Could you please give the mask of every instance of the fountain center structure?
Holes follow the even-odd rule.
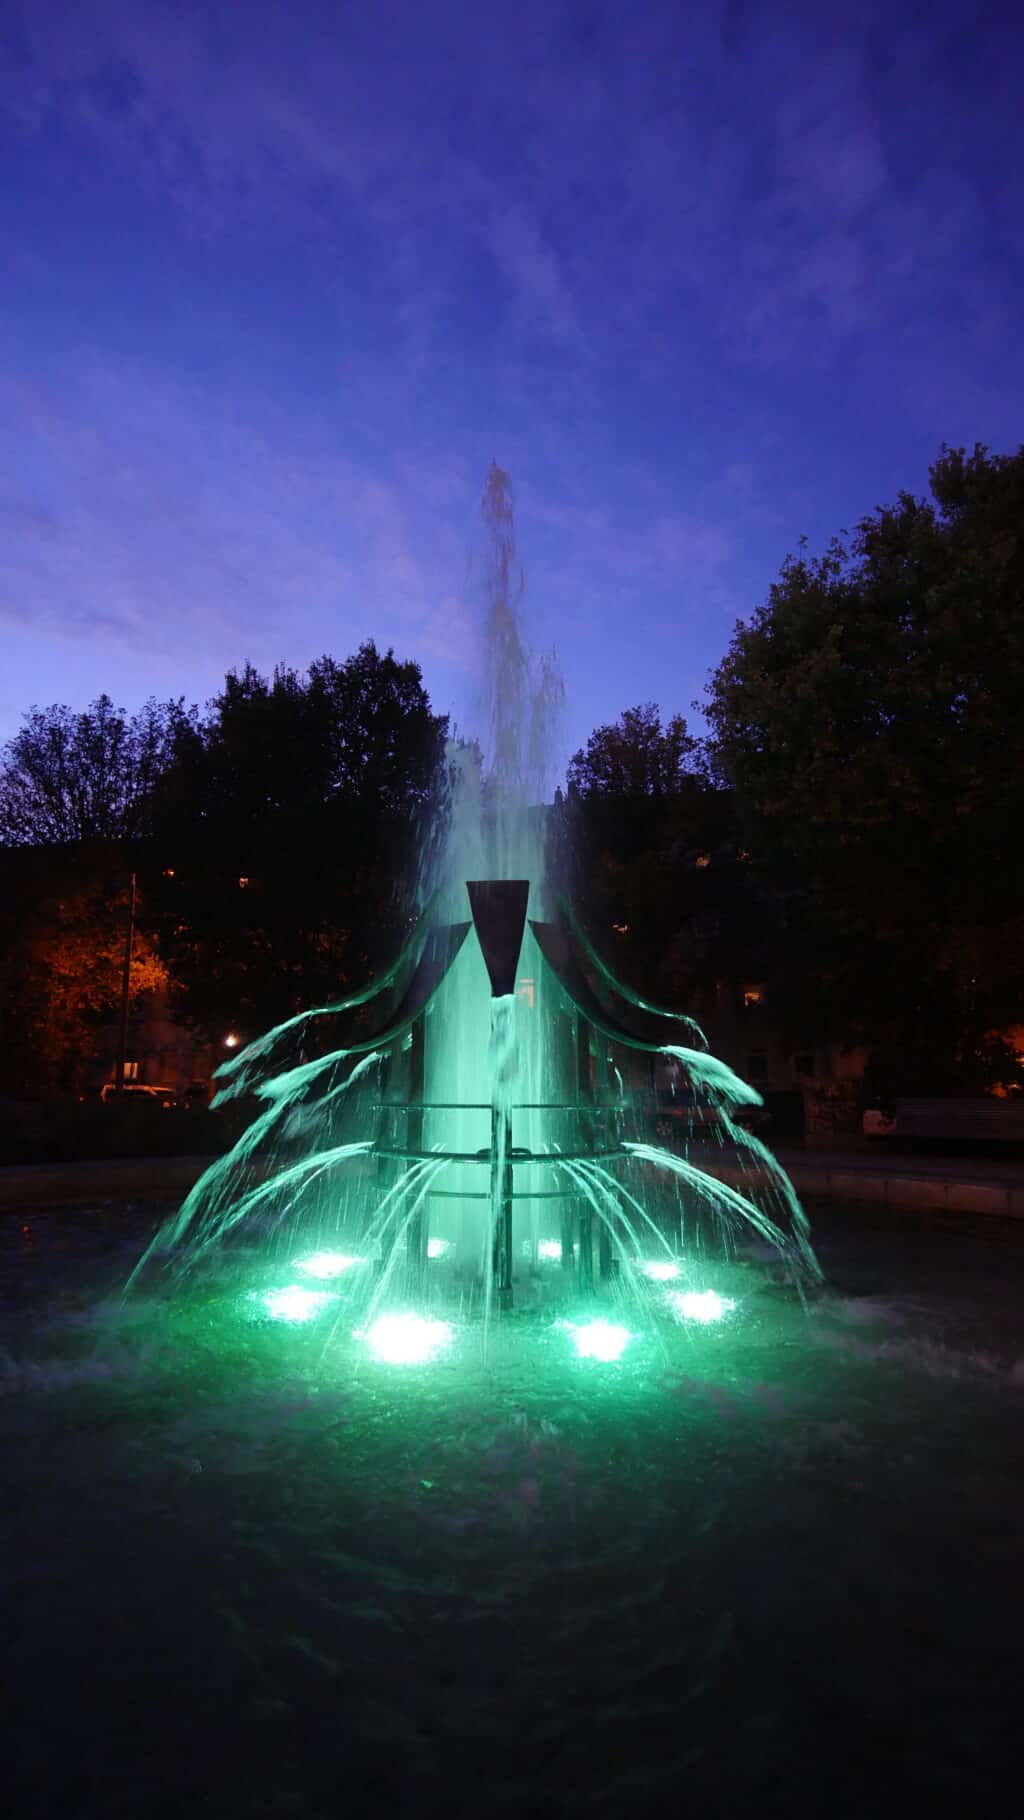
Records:
[[[766,1242],[797,1287],[819,1278],[806,1221],[784,1172],[743,1120],[760,1096],[712,1054],[696,1022],[643,999],[616,978],[545,874],[545,765],[560,685],[551,665],[531,666],[517,624],[513,519],[507,475],[492,467],[483,502],[488,535],[486,656],[492,765],[486,778],[471,747],[452,748],[445,848],[428,899],[399,956],[382,976],[337,1003],[300,1012],[229,1059],[218,1072],[219,1102],[252,1096],[260,1110],[232,1150],[209,1169],[142,1261],[182,1274],[227,1251],[240,1251],[261,1268],[286,1262],[302,1280],[267,1289],[263,1303],[275,1318],[303,1320],[354,1291],[366,1322],[406,1318],[441,1301],[486,1318],[523,1300],[611,1301],[658,1282],[686,1319],[710,1321],[721,1300],[706,1279],[708,1267],[751,1237]],[[392,1326],[384,1337],[393,1349],[407,1343]],[[611,1345],[603,1328],[593,1346]]]
[[[366,1300],[373,1310],[431,1303],[441,1281],[484,1314],[513,1307],[517,1285],[558,1273],[562,1292],[578,1302],[620,1291],[639,1275],[668,1283],[687,1275],[687,1258],[729,1258],[746,1235],[768,1242],[797,1286],[818,1276],[805,1217],[782,1170],[741,1118],[759,1095],[712,1055],[693,1021],[639,1000],[598,960],[566,904],[549,918],[532,918],[528,879],[465,880],[467,918],[448,922],[428,907],[398,961],[372,991],[294,1018],[223,1065],[221,1097],[250,1092],[267,1105],[229,1154],[210,1168],[157,1244],[171,1270],[189,1270],[210,1253],[259,1233],[270,1256],[281,1253],[323,1282],[362,1264]],[[315,1019],[346,1019],[346,1039],[318,1057],[270,1073],[281,1045],[307,1041]],[[652,1142],[653,1126],[679,1098],[673,1147]],[[284,1319],[304,1308],[301,1284],[273,1293]],[[708,1319],[708,1290],[688,1288],[694,1319]],[[667,1063],[674,1086],[658,1084]]]

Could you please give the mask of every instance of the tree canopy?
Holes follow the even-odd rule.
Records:
[[[432,713],[419,668],[367,642],[344,663],[325,655],[303,674],[283,665],[268,679],[250,665],[227,674],[222,690],[202,715],[178,702],[149,704],[130,717],[103,696],[82,714],[61,706],[32,710],[0,761],[0,832],[5,888],[0,894],[0,1004],[7,1034],[20,1029],[22,1078],[52,1081],[58,1050],[72,1073],[93,1025],[116,1001],[120,974],[111,961],[123,940],[123,897],[129,873],[137,871],[142,889],[132,992],[172,988],[175,1012],[209,1034],[261,1030],[303,1005],[334,997],[349,979],[364,979],[393,952],[413,907],[421,862],[443,822],[446,718]]]
[[[128,880],[117,844],[75,847],[68,843],[56,848],[20,847],[3,855],[0,899],[0,1090],[8,1092],[71,1090],[94,1045],[97,1028],[115,1014],[120,999],[128,908]],[[147,995],[164,995],[172,983],[148,923],[145,902],[138,902],[129,983],[132,1010]]]
[[[400,936],[414,893],[422,843],[429,843],[437,787],[442,777],[447,718],[433,714],[417,664],[401,661],[368,641],[345,663],[322,657],[304,675],[282,665],[267,679],[250,666],[230,674],[204,719],[181,729],[174,761],[163,778],[154,817],[153,886],[163,910],[162,943],[192,1015],[211,1030],[231,1023],[256,1032],[306,1003],[335,996],[345,981],[371,972]]]
[[[697,769],[694,756],[700,751],[699,742],[689,734],[685,718],[677,713],[663,727],[658,705],[649,703],[624,710],[616,722],[598,727],[570,761],[567,776],[568,788],[582,797],[613,796],[619,798],[666,797],[680,792]]]
[[[757,968],[749,947],[762,939],[766,923],[750,903],[743,860],[738,855],[734,805],[729,790],[716,785],[708,775],[701,742],[690,734],[680,713],[663,722],[658,706],[651,703],[625,710],[614,723],[598,727],[569,764],[567,801],[556,806],[551,851],[561,876],[597,946],[624,979],[663,1002],[699,1015],[716,980]]]
[[[1024,865],[1018,836],[1024,809],[1024,453],[995,458],[981,448],[944,451],[930,472],[931,499],[901,494],[894,506],[878,508],[815,560],[803,554],[786,562],[763,607],[736,628],[731,647],[710,681],[707,706],[714,764],[741,804],[748,837],[769,874],[791,886],[793,943],[790,990],[840,1028],[901,1049],[916,1077],[966,1072],[988,1029],[1019,1017],[1024,1006],[1024,966],[1021,959]]]
[[[829,1038],[871,1044],[895,1088],[977,1087],[1017,1078],[999,1033],[1024,1019],[1024,583],[1024,452],[997,457],[980,447],[941,451],[924,500],[903,492],[814,557],[804,550],[786,561],[763,606],[740,624],[707,689],[708,741],[694,737],[682,716],[642,703],[595,730],[568,765],[568,794],[550,818],[551,852],[595,939],[621,973],[652,996],[699,1014],[701,993],[717,981],[765,980],[774,1015],[795,1046]],[[139,873],[143,911],[134,990],[173,986],[177,1010],[210,1034],[253,1033],[376,972],[407,928],[426,860],[444,827],[447,718],[433,713],[418,666],[368,642],[343,663],[325,655],[307,669],[233,670],[203,715],[175,700],[126,715],[105,694],[84,711],[34,707],[0,757],[0,853],[9,890],[0,893],[0,987],[8,1023],[30,1032],[8,1072],[41,1055],[53,1075],[62,1024],[79,1051],[110,1002],[126,875]],[[508,477],[493,468],[485,500],[501,685],[510,725],[491,728],[506,772],[534,761],[516,745],[530,694],[512,614],[517,578]],[[542,677],[532,732],[541,731],[555,698]]]
[[[117,709],[105,693],[81,713],[59,704],[29,711],[19,732],[4,745],[0,767],[0,845],[15,846],[134,839],[147,831],[156,785],[170,762],[181,730],[191,724],[192,716],[181,701],[161,704],[151,699],[132,717]]]

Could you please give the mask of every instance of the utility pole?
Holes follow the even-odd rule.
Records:
[[[136,901],[136,875],[133,871],[130,876],[128,911],[122,974],[118,1054],[115,1091],[118,1098],[123,1098],[126,1061],[131,967],[135,923]]]

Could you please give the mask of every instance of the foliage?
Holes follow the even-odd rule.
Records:
[[[758,949],[769,924],[762,906],[753,899],[746,861],[739,847],[732,796],[709,778],[700,742],[691,736],[681,714],[662,724],[658,707],[649,704],[625,711],[614,724],[598,728],[569,764],[567,800],[556,805],[550,847],[564,888],[568,890],[599,949],[621,978],[661,1002],[701,1016],[716,980],[758,974],[764,965]]]
[[[586,747],[578,750],[569,763],[567,779],[570,792],[585,798],[607,796],[625,799],[673,796],[686,789],[698,768],[695,759],[701,744],[689,734],[685,719],[677,713],[662,727],[659,709],[653,702],[625,710],[616,723],[600,726],[590,735]]]
[[[128,903],[127,881],[114,852],[97,850],[69,859],[51,851],[6,856],[4,867],[4,914],[1,920],[0,999],[3,1022],[3,1052],[0,1077],[10,1093],[75,1088],[81,1064],[91,1052],[97,1026],[115,1015],[120,1001]],[[165,994],[171,987],[168,971],[145,924],[144,907],[138,907],[130,977],[130,998],[134,1007],[145,994]]]
[[[203,718],[179,703],[150,704],[129,718],[104,696],[82,715],[60,706],[32,711],[6,751],[0,782],[0,843],[8,886],[0,911],[0,1007],[6,1044],[4,1072],[12,1083],[72,1084],[95,1023],[118,1001],[124,918],[118,895],[130,870],[140,874],[149,923],[139,931],[132,979],[135,993],[176,985],[175,1011],[219,1038],[229,1028],[256,1031],[301,1005],[335,996],[355,974],[361,979],[394,950],[417,894],[419,854],[441,830],[446,720],[432,713],[418,667],[366,644],[344,664],[324,656],[303,676],[283,666],[268,680],[249,667],[230,674]]]
[[[162,911],[162,947],[180,984],[187,1013],[214,1036],[229,1027],[252,1034],[306,1004],[333,998],[352,978],[362,979],[391,953],[408,919],[417,890],[420,849],[437,831],[436,791],[441,780],[447,721],[432,713],[418,667],[366,643],[344,664],[324,656],[304,676],[282,665],[268,680],[251,667],[228,674],[204,721],[181,727],[175,759],[162,784],[155,819],[151,884]]]
[[[30,709],[19,732],[5,745],[0,770],[0,846],[35,845],[135,838],[146,832],[155,788],[183,729],[192,723],[182,701],[161,704],[151,699],[135,716],[128,716],[105,693],[81,714],[61,705]]]
[[[1019,1018],[1024,1002],[1024,963],[1012,930],[1024,906],[1024,859],[1015,833],[1024,822],[1024,728],[1018,708],[1024,692],[1024,454],[994,458],[979,446],[970,454],[946,449],[931,471],[931,501],[901,494],[895,506],[878,509],[816,560],[802,554],[786,562],[765,606],[740,625],[707,690],[713,764],[743,805],[745,833],[767,879],[788,897],[789,939],[778,950],[781,993],[802,1020],[892,1046],[906,1057],[906,1079],[919,1086],[973,1074],[988,1032]]]

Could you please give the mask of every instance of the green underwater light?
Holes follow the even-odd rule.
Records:
[[[643,1275],[649,1279],[658,1282],[676,1280],[680,1274],[680,1266],[675,1262],[669,1259],[644,1261],[640,1267]]]
[[[301,1323],[311,1320],[327,1306],[338,1299],[331,1292],[310,1290],[298,1285],[290,1285],[260,1293],[257,1298],[270,1318],[291,1323]]]
[[[562,1257],[562,1244],[556,1240],[541,1240],[538,1245],[538,1257],[544,1261],[560,1261]]]
[[[604,1362],[616,1362],[634,1336],[624,1326],[602,1319],[597,1319],[581,1324],[562,1322],[558,1324],[571,1332],[579,1357]]]
[[[389,1364],[417,1364],[427,1362],[451,1344],[453,1333],[451,1326],[443,1321],[410,1313],[380,1316],[366,1332],[359,1334],[376,1358]]]
[[[670,1305],[681,1318],[704,1324],[710,1324],[718,1321],[736,1308],[735,1300],[722,1297],[710,1289],[702,1292],[692,1291],[673,1293],[668,1298]]]
[[[295,1267],[308,1275],[320,1280],[330,1280],[363,1263],[362,1258],[330,1250],[321,1250],[295,1261]]]
[[[428,1258],[436,1260],[445,1256],[451,1249],[450,1241],[437,1237],[428,1238],[427,1251]]]

